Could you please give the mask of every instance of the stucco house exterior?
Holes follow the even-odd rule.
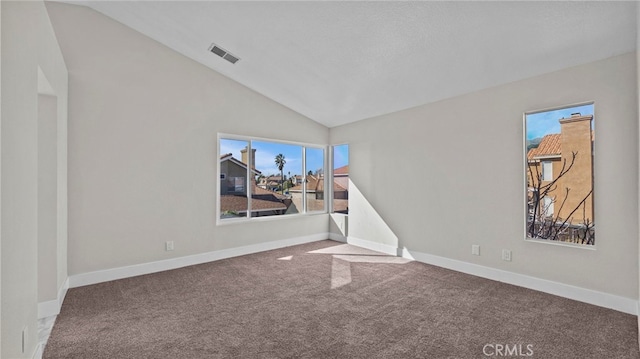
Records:
[[[594,222],[593,203],[593,145],[594,133],[592,127],[593,116],[576,113],[570,117],[559,119],[561,129],[560,133],[550,134],[545,135],[537,147],[527,151],[527,195],[529,216],[544,217],[576,225]],[[549,189],[545,196],[544,189],[546,185]]]

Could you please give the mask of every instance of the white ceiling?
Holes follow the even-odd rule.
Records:
[[[142,1],[66,1],[88,6],[308,117],[330,127],[384,114],[493,86],[632,51],[636,45],[636,2],[274,2]],[[208,51],[213,42],[242,59],[233,65]]]

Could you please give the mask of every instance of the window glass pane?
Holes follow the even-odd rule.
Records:
[[[246,150],[248,145],[248,141],[225,139],[221,139],[219,144],[220,146],[220,174],[219,178],[220,198],[220,218],[223,219],[243,217],[247,216],[248,203],[247,198],[247,177]]]
[[[594,245],[595,241],[594,210],[593,203],[593,154],[595,137],[594,124],[594,104],[583,105],[527,114],[525,116],[526,147],[527,209],[526,238]]]
[[[306,208],[307,212],[324,211],[324,192],[324,150],[317,148],[306,148],[305,152],[306,156],[305,162],[306,166],[306,174],[305,178],[306,184]]]
[[[333,146],[333,181],[334,179],[333,188],[333,211],[337,213],[343,213],[348,214],[348,202],[349,180],[349,146],[348,144]]]
[[[257,217],[303,213],[301,203],[295,203],[292,198],[292,190],[298,182],[302,180],[302,146],[282,143],[262,141],[252,141],[251,146],[254,151],[255,161],[254,161],[257,172],[252,180],[253,184],[251,207],[251,217]]]
[[[552,172],[553,165],[551,161],[543,161],[542,164],[542,180],[545,181],[552,181],[553,177]]]

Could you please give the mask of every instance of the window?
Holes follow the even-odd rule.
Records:
[[[247,217],[248,209],[248,205],[246,189],[247,168],[246,164],[241,161],[240,151],[249,145],[248,141],[229,139],[221,139],[219,144],[220,148],[219,171],[225,176],[220,176],[219,190],[220,210],[219,218],[234,218]]]
[[[245,193],[245,184],[246,180],[245,177],[230,177],[227,182],[228,184],[228,191],[230,192],[241,193]]]
[[[221,135],[219,139],[219,170],[221,174],[219,186],[219,219],[224,220],[232,218],[276,216],[325,211],[324,198],[324,175],[325,149],[320,147],[258,139],[240,139],[233,136]]]
[[[552,171],[553,166],[551,161],[543,161],[542,164],[542,180],[545,181],[551,181],[553,180],[553,176]]]
[[[335,213],[341,213],[348,214],[349,208],[348,204],[349,192],[349,144],[344,144],[342,145],[337,145],[332,147],[333,159],[333,188],[332,211]]]
[[[554,202],[552,198],[548,196],[545,196],[543,202],[544,209],[543,212],[546,216],[552,217],[554,213]]]
[[[306,194],[306,211],[309,212],[325,211],[325,207],[324,194],[325,190],[324,185],[325,181],[324,166],[324,150],[320,148],[306,148],[305,153],[305,163],[307,170],[304,183]]]
[[[581,105],[569,106],[548,110],[524,113],[525,142],[526,214],[526,238],[591,245],[595,245],[595,236],[593,194],[594,112],[594,103],[588,103]]]

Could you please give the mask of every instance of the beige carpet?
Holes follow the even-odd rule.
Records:
[[[468,358],[501,357],[498,353],[533,358],[639,358],[637,320],[634,316],[440,268],[328,241],[307,244],[149,275],[72,289],[68,293],[44,353],[44,358],[364,358]]]

